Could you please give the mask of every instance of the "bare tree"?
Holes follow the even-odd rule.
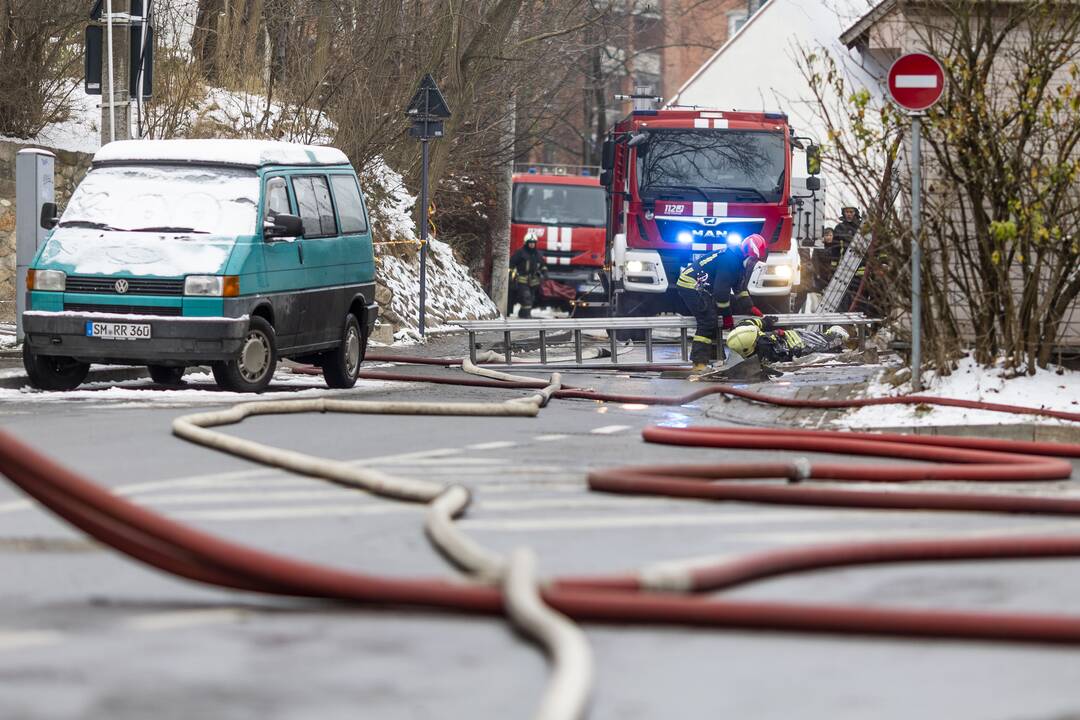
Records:
[[[1003,356],[1011,369],[1029,372],[1047,365],[1080,293],[1080,108],[1080,6],[1046,0],[1019,3],[992,3],[955,0],[901,2],[899,11],[914,30],[920,45],[943,60],[948,86],[942,102],[930,111],[924,123],[929,147],[923,233],[925,293],[923,322],[934,361],[945,371],[960,350],[973,345],[979,362],[990,363]],[[874,240],[891,257],[887,287],[903,287],[909,280],[907,268],[911,242],[905,209],[891,198],[907,196],[907,176],[900,173],[907,121],[885,102],[876,103],[866,91],[855,91],[831,57],[806,52],[803,66],[810,85],[818,90],[819,111],[830,127],[829,161],[866,204]],[[893,292],[886,300],[901,313],[911,310],[905,295]]]
[[[65,119],[69,112],[69,98],[78,86],[76,72],[81,63],[81,32],[87,21],[88,9],[85,3],[68,0],[44,3],[39,0],[0,0],[0,97],[0,134],[26,138],[36,136],[46,125]]]

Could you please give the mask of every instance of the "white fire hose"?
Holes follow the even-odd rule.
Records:
[[[511,375],[478,367],[466,359],[462,366],[465,372],[496,380],[511,382],[531,381],[549,383],[525,396],[497,403],[429,402],[395,402],[318,399],[259,401],[238,404],[225,410],[197,413],[174,419],[173,434],[192,442],[257,462],[308,476],[320,478],[389,498],[428,504],[424,530],[435,547],[476,582],[505,587],[508,616],[523,633],[545,648],[552,665],[552,674],[534,720],[578,720],[584,716],[592,686],[592,657],[584,633],[564,616],[545,605],[540,596],[535,572],[536,558],[530,550],[517,550],[507,558],[480,545],[460,530],[453,520],[463,514],[471,499],[469,491],[462,486],[402,477],[227,435],[211,428],[240,423],[247,417],[318,412],[399,415],[514,417],[535,417],[562,383],[559,374],[552,374],[550,381]]]

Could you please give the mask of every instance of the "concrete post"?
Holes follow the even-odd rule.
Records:
[[[23,341],[22,314],[26,307],[26,278],[27,270],[49,231],[41,227],[40,218],[43,203],[55,202],[55,156],[49,151],[37,149],[24,149],[17,154],[16,163],[16,331],[18,343]]]
[[[115,140],[126,140],[131,138],[129,83],[130,49],[130,0],[106,0],[106,15],[102,18],[106,24],[106,46],[103,55],[102,94],[101,145]]]

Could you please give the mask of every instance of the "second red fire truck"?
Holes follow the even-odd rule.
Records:
[[[538,167],[535,172],[515,174],[513,180],[511,254],[522,247],[527,236],[537,238],[538,250],[545,259],[549,281],[542,286],[538,304],[574,309],[579,316],[591,311],[607,310],[607,279],[603,277],[606,255],[606,193],[595,176],[575,175],[558,172],[541,172]]]

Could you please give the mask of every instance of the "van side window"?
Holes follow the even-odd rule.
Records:
[[[335,235],[337,231],[333,207],[326,178],[323,176],[293,177],[293,188],[296,195],[301,217],[304,223],[306,237],[322,237]]]
[[[280,214],[291,214],[291,210],[286,183],[284,177],[274,177],[269,179],[266,186],[265,201],[264,218],[268,219]]]
[[[367,234],[368,228],[367,220],[356,179],[350,175],[332,175],[331,180],[335,200],[337,205],[342,235]]]

